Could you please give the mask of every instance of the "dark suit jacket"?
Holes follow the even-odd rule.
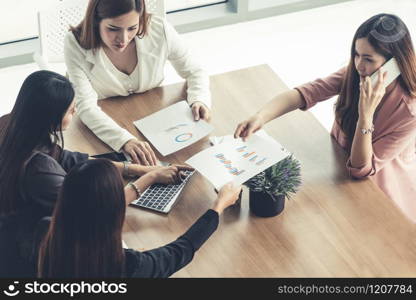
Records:
[[[192,260],[195,253],[212,234],[218,228],[219,217],[217,212],[213,210],[208,210],[205,214],[200,217],[184,234],[174,241],[164,246],[154,249],[148,251],[140,252],[133,249],[125,249],[125,274],[115,274],[111,277],[144,278],[164,278],[168,277],[188,264]],[[35,240],[35,255],[37,258],[38,249],[41,241],[49,229],[50,218],[44,218],[39,224]]]
[[[58,161],[49,155],[41,151],[34,151],[27,163],[20,179],[19,188],[20,200],[25,206],[17,213],[13,215],[2,217],[0,220],[0,277],[31,277],[35,275],[34,266],[31,264],[33,252],[33,242],[35,230],[38,223],[43,217],[51,215],[61,186],[68,171],[76,164],[88,159],[88,155],[77,152],[62,150],[62,154]]]

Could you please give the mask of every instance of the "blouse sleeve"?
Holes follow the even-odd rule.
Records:
[[[165,20],[164,21],[165,34],[168,47],[168,58],[172,65],[181,77],[187,80],[187,89],[188,103],[191,104],[197,101],[203,102],[207,107],[211,107],[211,103],[209,85],[209,76],[192,54],[185,42],[171,25]]]
[[[132,277],[150,277],[155,278],[164,277],[162,278],[168,277],[188,264],[193,258],[194,254],[211,235],[217,228],[219,220],[218,213],[212,210],[208,210],[205,214],[198,219],[188,230],[185,234],[180,237],[175,241],[162,247],[144,252],[140,252],[129,249],[128,250],[134,257],[135,270],[133,273]]]
[[[67,69],[67,73],[75,91],[75,96],[77,112],[82,122],[97,135],[98,138],[103,141],[116,151],[120,151],[124,144],[129,140],[136,138],[125,129],[120,127],[117,123],[101,110],[97,103],[98,96],[91,83],[82,65],[86,64],[86,58],[81,51],[77,42],[72,32],[70,32],[65,36],[64,49],[64,56]]]
[[[338,71],[324,78],[320,78],[297,87],[294,88],[299,91],[305,101],[306,106],[300,109],[305,110],[310,108],[319,102],[324,101],[334,96],[339,94],[341,90],[343,78],[346,70],[346,68],[343,68]]]
[[[359,179],[376,174],[379,171],[390,161],[399,156],[409,144],[409,142],[415,143],[416,137],[416,118],[413,116],[402,119],[399,125],[390,133],[382,136],[377,140],[373,141],[372,148],[373,146],[373,153],[371,161],[368,164],[358,168],[352,167],[351,162],[351,158],[348,159],[347,164],[347,169],[352,177]]]

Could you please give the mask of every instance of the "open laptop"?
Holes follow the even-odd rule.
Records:
[[[144,191],[139,199],[137,199],[131,202],[130,205],[148,209],[163,213],[168,213],[171,209],[177,200],[186,183],[188,182],[189,178],[193,175],[195,171],[184,171],[185,177],[180,184],[162,185],[164,184],[154,184]]]

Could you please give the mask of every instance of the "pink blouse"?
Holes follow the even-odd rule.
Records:
[[[374,131],[372,135],[373,154],[371,163],[361,168],[352,167],[348,158],[346,166],[351,176],[358,179],[369,176],[399,207],[407,217],[416,223],[416,99],[411,98],[408,94],[396,80],[391,91],[385,94],[382,100],[382,104],[374,120]],[[326,100],[340,93],[345,67],[327,77],[304,84],[296,88],[304,98],[306,105],[302,110],[307,110],[318,102]],[[345,150],[347,146],[346,136],[335,120],[330,133]]]

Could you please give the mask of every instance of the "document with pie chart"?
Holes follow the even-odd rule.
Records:
[[[134,124],[137,128],[153,145],[163,156],[168,155],[184,148],[196,142],[211,133],[214,127],[203,120],[195,121],[191,109],[186,101],[180,101],[142,119],[135,121]]]

